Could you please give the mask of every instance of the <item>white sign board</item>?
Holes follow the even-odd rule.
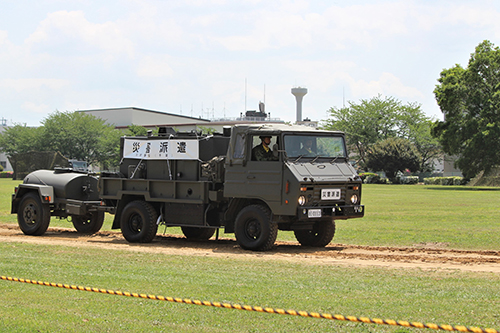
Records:
[[[198,140],[172,139],[158,140],[136,139],[129,139],[125,138],[124,143],[123,157],[126,158],[150,160],[199,160],[199,145]]]

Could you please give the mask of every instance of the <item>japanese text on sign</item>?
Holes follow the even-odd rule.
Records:
[[[125,139],[124,142],[123,158],[144,159],[160,160],[165,159],[176,160],[180,159],[197,160],[199,157],[199,145],[197,140],[168,139],[162,140]]]

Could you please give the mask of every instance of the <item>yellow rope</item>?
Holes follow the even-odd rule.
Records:
[[[439,325],[431,323],[410,322],[406,321],[399,321],[384,319],[362,317],[348,316],[334,314],[278,309],[265,307],[216,302],[179,298],[134,293],[87,287],[80,286],[46,282],[2,276],[0,276],[2,280],[54,287],[84,291],[123,296],[165,301],[195,305],[199,305],[231,309],[287,315],[345,321],[385,325],[432,329],[437,330],[480,333],[500,333],[500,332],[494,329],[484,329],[477,327],[456,326],[446,325]]]

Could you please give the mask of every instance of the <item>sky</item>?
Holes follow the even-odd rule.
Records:
[[[291,93],[292,87],[305,87],[309,90],[303,101],[303,118],[320,121],[328,118],[328,110],[379,95],[393,97],[404,103],[418,103],[427,116],[434,119],[442,119],[442,114],[435,100],[433,92],[441,71],[459,64],[465,67],[476,46],[486,39],[500,47],[500,0],[461,1],[427,0],[360,1],[328,0],[322,1],[262,0],[104,0],[0,0],[0,117],[10,125],[17,124],[36,126],[53,112],[122,107],[134,107],[204,118],[238,117],[247,110],[258,110],[259,101],[264,102],[271,117],[292,122],[296,120],[295,98]]]

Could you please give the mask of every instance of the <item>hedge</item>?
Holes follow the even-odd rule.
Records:
[[[387,184],[388,182],[388,180],[389,179],[380,177],[378,174],[369,172],[365,172],[358,175],[362,178],[363,183],[370,184]]]
[[[419,180],[419,177],[417,176],[404,176],[400,177],[396,177],[396,183],[401,184],[418,184]]]
[[[427,185],[465,185],[466,182],[463,177],[459,177],[455,176],[453,177],[438,177],[424,178],[424,184]]]

